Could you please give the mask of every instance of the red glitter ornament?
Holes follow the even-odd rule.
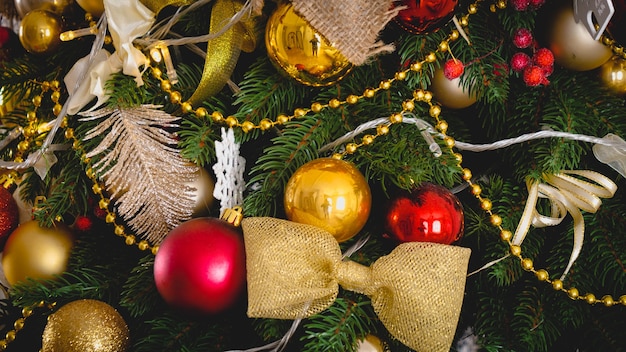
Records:
[[[232,306],[240,295],[244,287],[246,278],[244,245],[243,238],[235,227],[223,220],[212,218],[195,218],[179,225],[171,231],[160,245],[154,261],[154,278],[157,290],[165,301],[172,306],[190,313],[215,314],[223,311]]]
[[[532,33],[529,29],[525,28],[521,28],[517,30],[516,30],[513,35],[513,44],[518,48],[526,48],[530,46],[533,42],[533,37]]]
[[[541,84],[545,84],[546,78],[544,73],[541,67],[534,65],[530,65],[524,69],[523,74],[523,79],[526,85],[532,87],[537,86]]]
[[[11,193],[4,187],[0,187],[0,247],[3,247],[9,235],[15,230],[18,225],[19,221],[19,212],[17,204]]]
[[[517,52],[512,56],[511,61],[511,69],[515,72],[522,72],[525,68],[529,66],[531,62],[531,58],[525,53],[521,52]]]
[[[458,0],[402,0],[398,1],[394,1],[394,6],[398,7],[403,6],[407,7],[400,11],[395,20],[402,28],[409,32],[417,34],[433,31],[438,29],[453,17],[455,8],[458,4]]]
[[[464,215],[462,206],[458,199],[446,187],[430,183],[425,183],[411,192],[404,193],[392,200],[386,215],[386,228],[389,235],[400,242],[409,242],[414,241],[450,244],[461,238],[464,226]]]
[[[533,62],[539,66],[543,68],[550,67],[552,67],[554,62],[554,56],[551,50],[547,48],[540,48],[534,53],[533,58]]]
[[[459,60],[453,59],[449,59],[451,60],[446,61],[444,65],[444,75],[447,79],[451,80],[460,77],[464,71],[464,64]]]

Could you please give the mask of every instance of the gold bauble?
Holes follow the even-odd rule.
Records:
[[[63,306],[49,317],[42,336],[42,352],[122,352],[127,350],[129,343],[129,330],[122,316],[112,307],[104,302],[88,299],[71,302]]]
[[[579,71],[588,71],[599,67],[610,59],[612,55],[612,51],[609,47],[594,39],[584,26],[583,22],[576,22],[572,6],[570,1],[566,6],[562,6],[557,9],[555,14],[550,19],[550,27],[547,34],[548,46],[553,53],[556,63],[568,69]]]
[[[278,66],[291,77],[303,84],[311,86],[328,86],[342,79],[352,68],[352,64],[302,17],[294,11],[293,6],[289,3],[283,3],[278,7],[268,20],[266,27],[265,40],[268,54],[273,63]]]
[[[104,12],[104,7],[103,0],[76,0],[76,3],[86,12],[96,17],[101,17],[101,16]]]
[[[364,339],[359,341],[357,348],[357,352],[385,352],[386,350],[384,346],[382,341],[377,337],[369,333]]]
[[[429,89],[432,91],[434,100],[443,106],[454,109],[460,109],[468,107],[475,103],[477,99],[475,94],[471,94],[461,86],[460,78],[456,78],[451,80],[445,77],[443,70],[441,67],[435,70]]]
[[[2,258],[2,264],[7,281],[12,285],[27,278],[38,279],[52,279],[66,270],[74,240],[72,232],[64,225],[59,223],[50,228],[40,227],[37,221],[31,220],[19,225],[9,236],[5,246]]]
[[[54,12],[60,14],[64,9],[67,5],[71,3],[71,0],[15,0],[14,3],[19,16],[23,18],[31,11],[36,10],[46,10]]]
[[[47,10],[34,10],[27,13],[23,18],[20,26],[18,35],[23,47],[29,52],[35,54],[48,54],[54,51],[60,43],[60,34],[62,30],[62,20],[59,15]]]
[[[317,226],[329,232],[340,242],[346,241],[356,235],[362,228],[368,219],[371,207],[371,192],[367,181],[357,168],[351,163],[341,160],[329,158],[320,158],[309,162],[298,168],[287,183],[284,196],[285,210],[288,219],[295,222]]]
[[[601,80],[606,87],[617,94],[626,94],[626,60],[619,57],[615,57],[601,66],[600,71],[600,76]]]
[[[211,208],[214,202],[213,192],[215,184],[211,175],[206,169],[200,167],[195,178],[192,182],[187,183],[188,186],[195,189],[193,192],[194,206],[192,216],[194,218],[208,216]]]

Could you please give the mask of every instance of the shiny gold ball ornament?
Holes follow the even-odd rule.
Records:
[[[101,16],[104,12],[104,7],[103,0],[76,0],[76,2],[84,11],[89,13],[96,17],[101,17]]]
[[[471,93],[466,89],[462,85],[459,77],[455,78],[451,80],[445,77],[443,68],[440,67],[435,70],[429,89],[432,91],[434,100],[443,106],[454,109],[460,109],[468,107],[475,103],[477,99],[475,93]]]
[[[285,188],[284,203],[287,218],[292,221],[316,226],[325,230],[332,234],[339,242],[343,242],[355,236],[362,228],[368,219],[371,207],[371,191],[365,178],[353,164],[342,160],[329,158],[319,158],[311,161],[299,167],[289,180]]]
[[[600,77],[603,84],[612,91],[617,94],[621,95],[626,94],[626,60],[619,57],[615,57],[601,66],[600,71]]]
[[[48,54],[54,51],[60,45],[60,34],[62,31],[62,21],[61,17],[53,12],[45,10],[34,10],[27,13],[23,18],[19,28],[19,38],[22,45],[27,51],[33,54]]]
[[[31,220],[19,225],[9,236],[5,245],[2,260],[2,266],[8,282],[12,285],[28,278],[37,279],[51,279],[67,270],[67,265],[74,242],[74,237],[70,229],[64,225],[59,223],[50,228],[41,227],[37,221]]]
[[[61,13],[67,5],[71,4],[71,0],[15,0],[14,2],[18,15],[23,19],[30,11],[37,10],[46,10],[51,11],[57,13]]]
[[[267,52],[272,62],[288,75],[300,83],[310,86],[328,86],[342,79],[352,68],[352,64],[302,17],[296,13],[291,3],[284,3],[279,5],[267,22],[265,36]]]
[[[84,299],[68,303],[49,316],[42,337],[42,352],[122,352],[128,350],[129,340],[129,330],[126,323],[120,314],[112,307],[106,303],[96,300]]]
[[[583,22],[576,22],[571,2],[564,6],[560,6],[550,18],[550,24],[551,28],[547,29],[547,35],[548,47],[554,55],[554,59],[556,63],[568,69],[576,71],[588,71],[599,67],[609,60],[612,56],[612,52],[610,48],[599,41],[594,39],[584,26]]]

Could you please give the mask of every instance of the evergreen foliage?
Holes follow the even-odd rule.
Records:
[[[177,134],[182,156],[207,170],[216,162],[215,144],[226,125],[211,120],[213,110],[257,125],[264,119],[275,121],[279,115],[293,115],[296,108],[306,109],[306,115],[274,126],[267,131],[235,132],[246,160],[244,215],[284,217],[282,192],[291,175],[306,162],[342,151],[343,146],[320,152],[321,148],[368,121],[396,113],[416,89],[428,89],[433,72],[449,58],[449,53],[437,51],[441,42],[455,26],[451,23],[432,33],[410,34],[390,24],[380,36],[397,49],[354,69],[343,81],[317,89],[297,83],[273,66],[261,42],[253,53],[243,53],[232,78],[236,91],[227,84],[219,94],[202,103],[210,116],[183,113],[161,88],[161,81],[147,69],[140,88],[131,77],[119,73],[106,83],[109,107],[123,107],[153,104],[180,118]],[[626,345],[626,309],[621,303],[611,307],[572,299],[524,270],[479,204],[465,186],[454,155],[448,152],[442,139],[436,141],[445,152],[439,158],[432,153],[416,125],[393,124],[389,132],[346,158],[357,166],[367,178],[373,191],[373,210],[360,236],[371,239],[350,258],[367,266],[396,246],[384,231],[385,204],[400,191],[410,189],[422,182],[431,182],[457,189],[465,211],[465,234],[456,245],[472,248],[463,307],[455,341],[470,327],[482,351],[622,351]],[[154,255],[124,244],[99,210],[80,150],[54,151],[57,160],[43,180],[31,169],[19,171],[23,174],[20,196],[32,205],[35,196],[46,196],[32,216],[46,227],[58,220],[70,225],[80,216],[87,216],[95,222],[88,231],[78,233],[67,271],[53,280],[20,282],[9,289],[9,298],[0,302],[0,336],[4,335],[21,315],[21,308],[43,301],[59,305],[83,298],[101,299],[118,309],[131,329],[131,352],[166,351],[224,351],[259,347],[284,337],[292,321],[247,318],[244,299],[225,314],[207,317],[186,315],[167,305],[157,293],[153,278]],[[520,74],[508,72],[509,59],[517,50],[511,43],[512,33],[519,28],[539,28],[542,10],[517,11],[510,7],[493,12],[482,2],[466,28],[471,45],[461,38],[451,44],[450,52],[466,64],[462,85],[480,97],[473,107],[457,110],[443,108],[442,116],[449,124],[449,135],[460,141],[479,144],[510,138],[544,129],[601,137],[609,133],[626,136],[626,99],[605,89],[595,71],[575,72],[556,65],[547,86],[527,87]],[[481,153],[463,152],[463,165],[471,169],[482,188],[482,196],[493,201],[493,213],[502,216],[502,227],[514,232],[521,217],[528,194],[527,183],[564,170],[589,169],[603,173],[616,182],[619,190],[613,199],[604,199],[597,214],[584,213],[585,237],[582,252],[563,283],[565,287],[577,287],[581,294],[611,295],[615,300],[626,293],[626,238],[621,234],[626,227],[625,178],[594,158],[590,144],[564,139],[531,140],[502,150]],[[366,296],[341,290],[338,299],[325,311],[302,321],[285,351],[356,351],[358,341],[371,333],[379,337],[392,352],[410,350],[388,334],[376,316]],[[0,139],[10,135],[9,123],[28,127],[27,113],[33,109],[32,98],[41,93],[41,81],[61,80],[75,61],[88,53],[91,43],[82,37],[46,58],[25,53],[1,64],[0,83],[2,98],[23,102],[3,117]],[[573,220],[568,216],[559,226],[531,229],[522,246],[523,255],[556,280],[567,266],[573,243]],[[352,104],[314,112],[310,104],[362,94],[435,50],[437,61],[425,64],[420,73],[409,71],[406,79],[394,81],[391,88]],[[179,81],[176,88],[186,99],[193,93],[201,77],[203,61],[182,47],[173,54]],[[50,311],[38,310],[6,351],[37,351],[41,346],[41,330]],[[173,30],[182,36],[201,35],[208,27],[208,7],[184,17]],[[78,122],[81,116],[67,116],[67,123],[87,151],[104,139],[81,140],[97,121]],[[411,116],[434,124],[427,104],[417,103]],[[48,91],[37,115],[46,122],[54,119]],[[19,139],[0,151],[4,161],[14,160]],[[551,204],[541,199],[537,210],[550,215]],[[46,136],[38,136],[25,153],[34,152]],[[55,138],[54,144],[72,144],[61,132]],[[340,245],[344,251],[358,241],[354,239]],[[496,259],[503,259],[486,269],[476,270]],[[268,13],[275,4],[268,2],[264,11]],[[210,214],[217,215],[219,206],[214,205]],[[457,12],[466,11],[466,3]]]

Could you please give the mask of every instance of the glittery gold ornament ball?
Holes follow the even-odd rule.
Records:
[[[310,86],[327,86],[335,83],[344,77],[352,68],[352,64],[330,43],[312,27],[308,23],[305,19],[298,14],[290,3],[282,3],[269,18],[266,27],[265,40],[268,54],[273,63],[280,68],[288,75],[300,83]]]
[[[71,302],[63,306],[49,317],[42,338],[42,347],[41,352],[122,352],[127,350],[129,342],[129,330],[122,316],[112,307],[104,302],[88,299]]]
[[[338,242],[344,242],[356,235],[367,222],[371,207],[371,190],[365,178],[353,164],[346,161],[329,158],[319,158],[311,161],[299,167],[289,180],[285,188],[284,201],[287,218],[292,221],[316,226],[325,230],[332,234]]]

